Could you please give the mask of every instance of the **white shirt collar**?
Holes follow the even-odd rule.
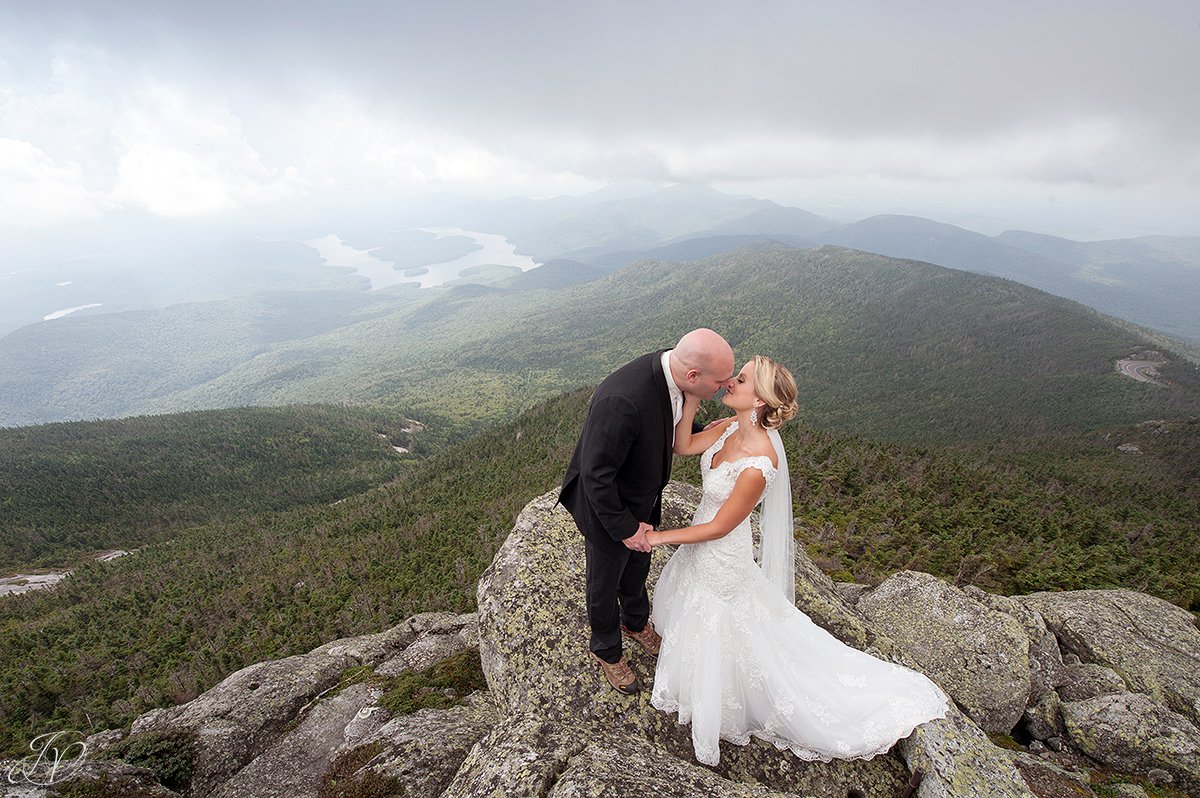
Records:
[[[670,367],[670,362],[669,357],[672,350],[666,350],[661,357],[661,361],[669,394],[673,405],[681,405],[683,400],[682,394],[673,377]]]

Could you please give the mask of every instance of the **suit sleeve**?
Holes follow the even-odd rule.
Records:
[[[608,535],[618,542],[636,533],[639,522],[624,504],[616,483],[617,475],[639,433],[640,423],[638,411],[631,401],[621,396],[604,397],[591,411],[592,419],[587,427],[583,458],[580,463],[580,480],[586,498]]]

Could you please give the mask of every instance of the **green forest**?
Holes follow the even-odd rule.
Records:
[[[167,503],[188,504],[189,491],[201,507],[166,536],[114,561],[84,563],[58,587],[0,599],[0,749],[15,756],[37,732],[66,726],[91,731],[126,724],[149,708],[187,701],[246,664],[303,652],[338,637],[380,631],[421,610],[473,610],[476,583],[526,502],[559,484],[591,394],[586,388],[547,400],[503,425],[427,452],[423,458],[372,459],[376,448],[385,456],[408,422],[402,417],[343,408],[245,409],[100,423],[7,430],[38,449],[38,435],[64,443],[43,465],[73,457],[66,435],[100,442],[78,448],[120,451],[118,442],[170,437],[184,441],[175,464],[182,483],[194,483],[214,450],[204,436],[235,446],[236,430],[277,429],[285,440],[301,441],[318,419],[330,427],[328,446],[245,444],[247,480],[261,472],[265,490],[251,512],[224,512],[236,499],[204,501],[194,484],[176,485]],[[1077,433],[970,444],[916,446],[818,430],[800,419],[785,426],[800,543],[834,579],[877,582],[899,568],[914,568],[1002,593],[1093,587],[1132,587],[1200,611],[1200,583],[1192,560],[1200,540],[1200,468],[1192,455],[1200,442],[1200,425],[1195,418]],[[155,493],[135,493],[143,507],[93,501],[94,518],[181,518],[156,507]],[[38,483],[29,480],[14,501],[29,524],[61,518],[54,503],[36,501]],[[382,484],[353,495],[352,449]],[[132,481],[132,468],[114,468],[98,496]],[[677,459],[675,478],[697,482],[697,460]],[[90,539],[80,526],[75,539],[81,547],[103,548],[114,538]],[[80,471],[62,483],[67,492],[90,478]],[[341,474],[328,485],[321,474],[341,462]],[[1122,442],[1138,446],[1137,454],[1117,451]],[[289,494],[283,483],[309,486]]]
[[[176,529],[215,520],[314,503],[330,502],[363,491],[400,473],[411,458],[400,455],[393,446],[419,452],[426,442],[406,431],[409,422],[395,414],[361,408],[322,406],[297,406],[286,408],[247,408],[236,412],[216,411],[0,429],[0,467],[5,491],[0,496],[0,575],[32,569],[68,567],[98,551],[139,546],[166,537]]]

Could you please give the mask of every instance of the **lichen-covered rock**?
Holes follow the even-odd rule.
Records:
[[[1039,798],[1095,798],[1090,786],[1089,774],[1085,771],[1074,771],[1061,767],[1035,755],[1026,752],[1009,750],[1007,753],[1027,783]]]
[[[435,798],[444,792],[477,742],[495,728],[500,720],[498,709],[488,694],[476,693],[461,705],[443,710],[422,710],[411,715],[396,717],[377,729],[374,733],[356,741],[355,748],[369,747],[375,753],[360,767],[360,773],[369,771],[385,778],[393,778],[404,784],[405,798]]]
[[[1025,710],[1023,718],[1026,730],[1033,739],[1044,741],[1056,738],[1061,738],[1065,733],[1065,727],[1062,720],[1061,700],[1057,692],[1050,691],[1045,693]]]
[[[1082,701],[1064,703],[1062,709],[1067,732],[1075,747],[1108,767],[1125,772],[1144,772],[1154,768],[1165,770],[1173,776],[1175,784],[1188,791],[1200,791],[1200,731],[1184,717],[1164,707],[1140,692],[1100,696]]]
[[[851,606],[854,606],[860,598],[872,589],[872,585],[850,582],[834,582],[835,588],[842,599]]]
[[[1130,783],[1118,783],[1107,786],[1107,792],[1115,798],[1147,798],[1147,794],[1143,788],[1139,785]]]
[[[1004,750],[992,744],[978,726],[952,706],[946,718],[933,721],[918,727],[914,733],[900,742],[898,747],[909,767],[923,771],[924,778],[917,793],[918,798],[1036,798]]]
[[[1092,663],[1066,666],[1064,684],[1058,689],[1058,693],[1063,701],[1078,701],[1102,695],[1126,692],[1127,687],[1123,679],[1112,669]]]
[[[58,798],[62,796],[129,796],[139,798],[180,798],[179,794],[159,784],[152,771],[117,760],[93,759],[88,755],[83,757],[76,763],[59,770],[52,783],[45,787],[22,780],[19,773],[10,775],[9,767],[0,770],[0,798]],[[10,781],[15,775],[16,783]]]
[[[584,556],[582,539],[569,514],[556,504],[556,490],[533,500],[518,517],[514,529],[479,582],[478,595],[481,660],[493,695],[507,714],[520,717],[535,712],[540,719],[574,727],[590,727],[649,740],[657,749],[688,762],[694,762],[689,727],[650,705],[648,689],[631,698],[610,689],[588,653],[588,631],[584,601]],[[835,784],[862,789],[869,794],[883,794],[904,784],[904,768],[898,761],[885,756],[868,761],[800,762],[789,753],[757,740],[744,747],[722,743],[720,772],[738,780],[764,782],[781,791],[802,793],[811,784]],[[689,523],[694,508],[695,492],[679,489],[672,483],[664,494],[664,526]],[[655,662],[635,645],[627,646],[626,657],[644,682],[652,682]],[[648,584],[652,586],[671,552],[660,548],[654,552]]]
[[[296,798],[316,798],[321,777],[333,758],[345,743],[345,727],[364,709],[378,701],[380,691],[359,682],[317,703],[304,717],[297,727],[207,795],[213,798],[263,798],[269,796]]]
[[[474,748],[443,795],[447,798],[476,798],[482,796],[503,796],[507,798],[570,798],[599,795],[631,798],[652,795],[667,798],[689,798],[693,796],[729,796],[733,798],[768,798],[786,795],[760,786],[746,785],[724,779],[709,770],[688,764],[655,748],[643,738],[531,716],[508,718]]]
[[[195,764],[192,776],[192,794],[207,795],[280,739],[290,728],[292,721],[321,694],[337,685],[344,671],[360,662],[349,653],[337,654],[318,653],[300,655],[255,664],[237,671],[200,696],[185,704],[147,713],[133,722],[131,736],[150,731],[194,730],[196,734]]]
[[[1031,666],[1030,704],[1036,702],[1042,695],[1057,688],[1066,678],[1065,669],[1057,639],[1048,628],[1043,618],[1033,609],[1010,597],[990,593],[973,586],[967,586],[963,588],[965,594],[992,609],[1009,615],[1021,625],[1029,639],[1029,655]]]
[[[921,670],[946,690],[962,708],[983,730],[1006,733],[1016,725],[1029,701],[1031,686],[1031,666],[1029,656],[1029,638],[1016,619],[983,605],[959,589],[935,577],[920,572],[906,571],[893,575],[860,600],[856,607],[874,626],[886,629],[888,634],[917,660]]]
[[[556,505],[554,491],[531,502],[520,515],[513,531],[478,585],[481,654],[489,683],[499,703],[512,718],[532,718],[549,736],[545,745],[558,745],[555,727],[587,730],[564,736],[567,750],[581,738],[644,740],[657,752],[695,768],[689,729],[649,704],[647,690],[635,697],[622,696],[609,689],[587,653],[588,635],[583,601],[584,561],[581,539],[569,515]],[[901,759],[885,755],[866,761],[804,762],[757,739],[746,747],[723,743],[717,774],[740,784],[761,784],[780,792],[842,797],[855,787],[868,795],[891,795],[902,789],[908,775]],[[962,757],[964,763],[956,783],[965,789],[956,796],[1029,796],[1018,773],[978,729],[964,719],[956,734],[928,736],[916,748],[926,763]],[[898,650],[898,645],[874,629],[843,600],[826,576],[806,578],[808,559],[800,552],[797,558],[798,605],[808,599],[849,637],[875,641],[877,651]],[[695,499],[671,486],[664,496],[666,527],[688,522]],[[511,773],[506,759],[487,758],[488,737],[464,764],[464,770]],[[627,653],[633,667],[647,683],[653,677],[654,661],[635,648]],[[649,581],[652,586],[670,552],[655,551]],[[583,755],[581,748],[547,756],[560,763]],[[533,765],[550,767],[539,752]],[[523,780],[538,784],[540,769]],[[492,777],[472,776],[482,784],[493,784]],[[968,788],[967,772],[973,774],[977,783]],[[528,744],[531,754],[540,751],[536,742]],[[514,751],[512,763],[525,755]]]
[[[1082,591],[1036,593],[1015,598],[1040,613],[1064,650],[1084,662],[1102,665],[1115,671],[1133,691],[1146,693],[1176,712],[1189,718],[1193,724],[1200,725],[1200,633],[1191,613],[1156,597],[1128,590],[1090,590]]]
[[[457,615],[446,613],[426,613],[408,619],[405,623],[417,633],[417,637],[401,651],[391,656],[375,667],[375,673],[386,676],[391,676],[405,670],[423,671],[461,651],[478,645],[478,623],[476,613]]]
[[[476,614],[422,613],[380,633],[333,640],[305,654],[255,664],[239,670],[186,705],[151,710],[134,721],[130,733],[195,731],[195,757],[190,794],[218,798],[315,795],[317,780],[333,757],[357,735],[373,732],[385,719],[370,711],[382,692],[365,684],[352,685],[336,695],[329,695],[350,667],[389,667],[392,674],[407,667],[425,668],[476,641]]]

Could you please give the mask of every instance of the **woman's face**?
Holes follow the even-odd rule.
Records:
[[[738,373],[726,383],[722,403],[736,410],[747,410],[753,407],[757,399],[754,389],[755,366],[753,360],[746,363]]]

